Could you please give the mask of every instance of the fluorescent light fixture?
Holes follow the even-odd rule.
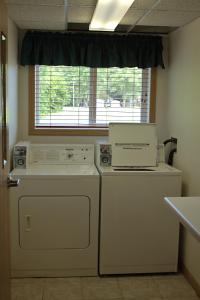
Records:
[[[98,0],[89,28],[89,30],[102,31],[114,31],[117,26],[135,0]]]

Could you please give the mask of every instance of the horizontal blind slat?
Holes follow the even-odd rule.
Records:
[[[102,126],[106,126],[111,122],[148,122],[149,118],[150,74],[150,70],[144,70],[136,68],[124,68],[96,69],[96,75],[90,78],[90,69],[85,67],[49,66],[35,66],[35,127],[50,127],[64,126],[68,127],[79,126]],[[97,87],[91,89],[91,85]]]

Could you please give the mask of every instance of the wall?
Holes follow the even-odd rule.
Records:
[[[162,142],[170,137],[168,134],[167,125],[166,127],[167,120],[166,109],[167,111],[168,90],[167,84],[168,76],[168,37],[166,36],[167,37],[163,37],[163,42],[164,50],[163,55],[164,59],[165,69],[158,68],[157,71],[157,85],[156,90],[157,88],[156,101],[156,122],[158,126],[157,131],[158,129],[158,133],[159,141]]]
[[[199,132],[200,126],[200,119],[199,115],[200,111],[200,40],[199,30],[200,26],[200,18],[194,22],[171,34],[169,42],[170,46],[169,56],[168,103],[168,112],[167,114],[169,135],[178,138],[178,152],[175,161],[175,165],[183,171],[183,195],[190,196],[200,196],[200,161],[199,157],[200,153],[200,136]],[[183,250],[183,261],[186,267],[191,273],[200,286],[200,244],[186,231],[184,231]]]
[[[9,147],[10,151],[12,150],[13,146],[16,142],[18,139],[18,34],[17,29],[14,23],[9,19],[8,22],[8,66],[7,70],[8,74],[8,83],[7,81],[8,89],[8,110],[9,130]]]

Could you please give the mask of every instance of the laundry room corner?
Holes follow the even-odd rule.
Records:
[[[200,158],[199,116],[200,108],[200,0],[36,0],[0,0],[0,204],[0,300],[200,300]]]

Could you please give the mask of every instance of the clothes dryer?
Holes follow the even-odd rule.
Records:
[[[94,145],[38,145],[34,144],[30,146],[30,164],[28,169],[14,169],[11,174],[14,179],[19,178],[21,182],[17,188],[10,188],[10,209],[11,231],[11,266],[12,276],[17,277],[29,277],[83,276],[97,275],[98,271],[98,229],[99,207],[99,175],[94,164]]]

